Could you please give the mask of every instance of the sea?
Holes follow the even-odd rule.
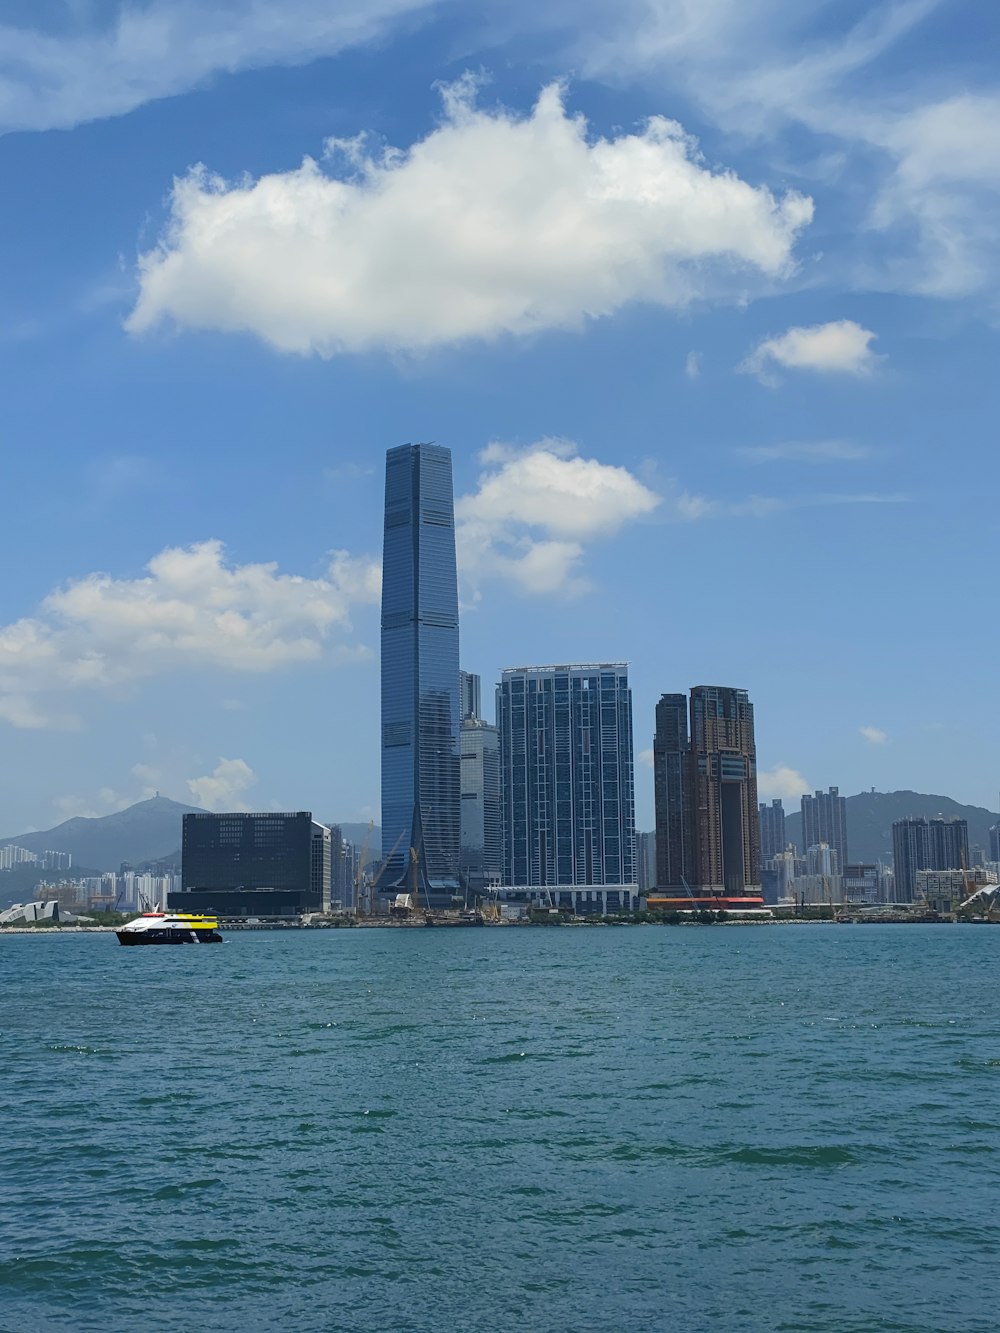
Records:
[[[983,926],[572,927],[231,932],[222,947],[121,949],[112,933],[0,937],[0,1329],[7,1333],[53,1330],[342,1330],[352,1333],[579,1333],[610,1330],[991,1333],[1000,1326],[1000,931]]]

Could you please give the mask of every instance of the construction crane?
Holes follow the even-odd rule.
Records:
[[[354,879],[354,898],[356,915],[362,916],[367,914],[362,901],[362,889],[364,878],[364,868],[367,862],[370,841],[374,828],[374,819],[369,819],[359,856],[358,864]]]

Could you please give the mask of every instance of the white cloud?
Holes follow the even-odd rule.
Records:
[[[1000,150],[997,145],[996,127],[1000,121],[1000,93],[981,95],[963,93],[948,99],[919,106],[904,116],[875,125],[870,132],[896,160],[894,168],[881,185],[872,213],[873,226],[882,230],[910,233],[915,243],[901,250],[890,270],[896,285],[931,296],[958,297],[972,294],[995,281],[998,244],[997,213],[1000,208]]]
[[[92,796],[66,795],[55,798],[53,805],[60,821],[76,818],[100,818],[124,809],[134,803],[135,797],[121,794],[105,786]]]
[[[701,373],[701,369],[702,353],[692,350],[687,355],[684,366],[684,373],[690,379],[697,379]]]
[[[770,445],[742,446],[735,451],[750,463],[793,462],[820,463],[842,461],[858,461],[868,458],[871,452],[868,447],[843,440],[825,440],[821,441],[789,441]]]
[[[591,76],[613,80],[647,77],[683,90],[714,123],[743,140],[753,138],[772,147],[776,160],[809,178],[824,178],[853,211],[848,224],[852,245],[824,256],[824,265],[855,286],[957,298],[996,288],[999,269],[996,218],[1000,203],[1000,159],[994,130],[1000,116],[1000,92],[995,84],[970,91],[970,81],[983,82],[982,73],[963,70],[960,53],[942,65],[935,43],[911,41],[922,21],[944,8],[945,0],[876,0],[853,11],[836,0],[816,0],[810,7],[771,0],[621,0],[612,8],[597,1],[577,26],[576,64]],[[905,84],[900,83],[895,47],[909,37]]]
[[[660,498],[635,478],[627,469],[576,456],[574,444],[561,440],[543,440],[523,450],[495,443],[480,454],[484,466],[477,491],[456,500],[457,545],[461,573],[474,594],[483,578],[507,578],[529,593],[579,593],[588,586],[579,573],[587,541],[616,534],[627,523],[652,513]]]
[[[865,376],[871,373],[878,360],[869,347],[876,335],[852,320],[841,320],[808,327],[791,327],[784,334],[763,340],[739,366],[741,372],[755,374],[764,384],[776,384],[772,369],[775,364],[784,368],[812,370],[817,372]]]
[[[220,758],[212,774],[187,780],[187,785],[196,804],[202,808],[213,810],[245,811],[249,808],[243,801],[244,793],[257,782],[256,775],[247,763],[241,759]]]
[[[430,7],[428,0],[234,0],[146,0],[141,4],[117,0],[105,22],[88,21],[90,6],[73,5],[75,22],[61,29],[50,12],[43,27],[0,25],[0,130],[65,128],[94,119],[124,114],[149,101],[181,93],[204,83],[213,75],[278,64],[302,64],[372,39],[395,18]]]
[[[230,564],[219,541],[209,540],[184,548],[167,548],[149,562],[146,575],[129,580],[96,573],[68,583],[45,599],[38,615],[0,627],[0,717],[21,728],[73,724],[63,712],[65,697],[81,690],[121,687],[168,670],[196,666],[235,671],[264,672],[318,658],[336,630],[349,631],[351,605],[379,600],[379,563],[334,552],[324,577],[314,579],[279,573],[275,564]],[[341,644],[333,652],[365,651]]]
[[[757,776],[758,795],[761,800],[771,800],[776,798],[796,800],[803,794],[812,791],[811,786],[797,770],[782,764],[778,764],[769,770],[758,769]]]
[[[637,762],[644,767],[653,768],[655,759],[654,750],[650,747],[637,752],[635,757]]]
[[[170,220],[160,244],[140,260],[140,294],[126,327],[138,334],[167,319],[183,327],[255,334],[279,351],[326,356],[375,348],[418,350],[468,339],[580,326],[635,301],[677,308],[697,297],[744,292],[748,280],[778,279],[790,273],[795,238],[812,217],[812,201],[792,191],[781,197],[707,165],[677,122],[653,116],[640,131],[610,139],[589,137],[585,118],[566,114],[560,85],[546,87],[529,116],[475,106],[476,81],[469,76],[444,90],[445,115],[440,126],[406,152],[371,146],[362,139],[330,141],[324,166],[308,158],[296,170],[230,184],[200,167],[174,183]]]
[[[874,745],[881,745],[886,743],[889,739],[888,733],[880,728],[873,726],[863,726],[858,729],[860,735],[870,743]]]

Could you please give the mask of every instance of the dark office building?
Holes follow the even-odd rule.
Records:
[[[449,905],[460,890],[459,629],[451,457],[450,450],[431,444],[412,444],[388,450],[386,462],[381,635],[382,735],[382,836],[384,860],[381,892],[409,891],[430,906]]]
[[[848,851],[846,798],[840,796],[838,787],[830,787],[828,792],[816,791],[814,795],[802,795],[801,802],[803,853],[811,846],[824,842],[837,852],[839,866],[848,865]]]
[[[727,687],[701,686],[692,689],[689,701],[679,694],[662,696],[657,707],[654,746],[654,784],[658,889],[735,897],[760,896],[760,828],[757,795],[753,708],[746,691]]]
[[[773,858],[786,848],[785,815],[781,799],[775,798],[769,805],[760,802],[759,809],[760,837],[760,853],[762,866]]]
[[[893,822],[894,895],[896,902],[913,902],[917,871],[922,870],[955,870],[968,868],[969,861],[967,821],[961,819],[949,820],[945,819],[908,818]]]
[[[169,894],[169,907],[174,910],[205,911],[232,917],[270,917],[329,911],[331,875],[331,829],[314,821],[310,812],[290,813],[249,813],[187,814],[183,816],[181,891]]]

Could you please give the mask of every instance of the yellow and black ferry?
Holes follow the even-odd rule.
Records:
[[[154,911],[145,913],[115,932],[121,945],[130,945],[221,943],[223,938],[219,931],[216,917],[204,914],[179,912],[169,913]]]

